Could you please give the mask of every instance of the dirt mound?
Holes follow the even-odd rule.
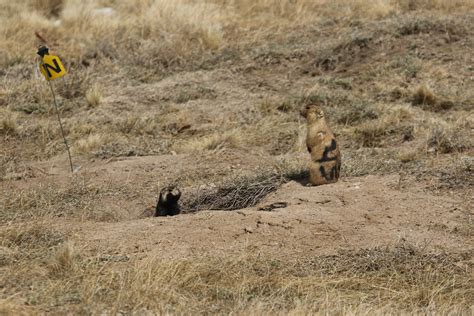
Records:
[[[391,245],[403,241],[434,249],[461,250],[472,247],[472,241],[468,237],[465,225],[467,213],[458,207],[459,200],[432,195],[419,188],[412,187],[409,191],[399,187],[399,178],[395,176],[382,177],[368,176],[366,177],[345,179],[335,184],[316,187],[306,187],[295,181],[289,182],[267,197],[256,207],[233,211],[206,211],[165,218],[151,218],[115,223],[88,223],[79,225],[74,235],[80,242],[104,253],[117,253],[128,256],[155,253],[161,257],[185,257],[197,254],[238,253],[248,250],[256,250],[277,257],[297,256],[301,257],[335,253],[342,249],[367,248],[384,245]],[[273,209],[267,205],[277,205]]]

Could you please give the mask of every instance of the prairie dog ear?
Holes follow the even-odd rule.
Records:
[[[172,195],[179,198],[181,195],[181,191],[177,188],[175,187],[171,190],[173,191],[170,191]]]

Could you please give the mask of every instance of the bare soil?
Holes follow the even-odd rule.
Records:
[[[131,192],[110,192],[109,196],[96,201],[105,209],[122,214],[123,219],[119,221],[113,217],[113,222],[65,222],[60,218],[51,220],[51,226],[67,235],[70,240],[93,252],[126,256],[153,255],[176,258],[200,255],[235,254],[251,250],[277,258],[306,257],[337,253],[342,250],[372,248],[378,246],[389,246],[405,242],[435,251],[463,252],[473,250],[472,232],[469,223],[472,219],[472,197],[467,189],[466,195],[444,193],[440,194],[430,189],[428,183],[420,183],[416,178],[399,175],[351,177],[344,177],[338,183],[316,187],[307,185],[306,180],[288,182],[262,200],[256,206],[234,211],[210,210],[187,214],[185,206],[182,214],[174,217],[152,218],[157,187],[154,178],[170,182],[181,174],[198,176],[201,172],[206,173],[210,163],[214,172],[224,172],[229,167],[245,164],[246,168],[239,168],[239,172],[255,170],[259,164],[256,156],[252,167],[252,158],[242,153],[221,154],[198,158],[182,155],[127,158],[95,162],[84,161],[80,171],[73,175],[68,174],[66,160],[36,164],[36,169],[46,170],[51,176],[43,176],[41,181],[33,180],[19,181],[14,185],[20,188],[35,186],[48,186],[51,182],[68,184],[74,178],[88,179],[87,186],[97,188],[106,187],[108,183],[125,184],[135,189]],[[189,193],[197,194],[192,188],[183,192],[184,200]],[[80,214],[70,214],[75,218]]]

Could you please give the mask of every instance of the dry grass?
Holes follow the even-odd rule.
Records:
[[[93,183],[91,177],[79,176],[67,179],[64,183],[45,183],[41,182],[36,186],[24,189],[9,189],[0,198],[0,222],[23,222],[38,221],[42,222],[59,218],[66,220],[115,222],[126,218],[130,218],[129,210],[122,205],[114,204],[109,204],[111,197],[121,194],[137,195],[137,189],[124,183],[118,184],[108,182],[104,184],[98,185]]]
[[[434,150],[435,152],[442,153],[462,152],[473,148],[474,145],[472,139],[465,137],[461,129],[455,126],[448,126],[441,124],[433,127],[428,136],[427,145],[429,150]]]
[[[214,188],[202,189],[195,192],[188,198],[184,202],[184,207],[187,211],[192,212],[203,210],[232,210],[241,209],[254,206],[270,193],[278,189],[279,186],[289,180],[283,176],[273,173],[267,174],[264,173],[256,176],[245,176],[233,179]]]
[[[472,175],[474,171],[474,158],[467,156],[461,156],[448,167],[438,171],[439,177],[438,181],[433,185],[436,189],[461,189],[465,188],[469,190],[474,186],[474,179]],[[466,221],[465,225],[469,229],[466,229],[468,235],[472,234],[474,226],[474,221],[470,218]]]
[[[413,104],[416,105],[429,105],[433,106],[434,105],[438,102],[437,98],[434,94],[429,88],[428,86],[424,85],[422,85],[415,91],[413,99]]]
[[[72,70],[65,79],[56,83],[62,113],[69,117],[65,125],[72,132],[71,143],[76,145],[76,154],[104,157],[124,155],[148,155],[171,152],[194,153],[204,150],[216,151],[223,148],[262,147],[271,154],[283,154],[298,149],[300,133],[295,131],[300,122],[294,119],[300,101],[293,90],[291,97],[266,93],[259,107],[262,113],[237,126],[223,125],[218,130],[213,127],[195,133],[202,121],[198,117],[181,121],[173,114],[165,114],[164,105],[178,105],[179,116],[194,117],[194,101],[213,100],[223,96],[212,83],[181,83],[166,96],[159,96],[156,110],[138,114],[132,109],[138,104],[151,101],[138,95],[154,94],[149,91],[120,93],[122,79],[138,83],[156,81],[181,70],[212,69],[226,62],[262,58],[280,63],[293,51],[296,56],[314,56],[320,72],[328,61],[331,70],[359,64],[359,53],[364,55],[377,48],[377,34],[383,34],[383,28],[353,32],[350,28],[350,20],[367,21],[388,19],[397,14],[403,17],[400,21],[394,18],[394,31],[413,22],[428,21],[434,25],[421,32],[462,36],[465,32],[450,32],[462,26],[462,22],[437,17],[438,12],[461,12],[473,8],[469,1],[455,1],[449,4],[434,0],[418,2],[406,1],[297,1],[211,1],[197,2],[180,0],[172,3],[165,1],[143,1],[135,5],[106,2],[100,4],[113,11],[104,10],[94,1],[47,1],[20,3],[3,2],[3,44],[7,53],[2,55],[2,64],[13,69],[5,79],[7,100],[18,100],[8,107],[20,115],[15,127],[10,119],[4,120],[2,131],[20,129],[34,136],[21,139],[31,146],[42,145],[43,149],[37,155],[46,158],[62,153],[59,133],[42,134],[40,142],[32,130],[39,120],[53,116],[49,92],[33,71],[31,48],[37,43],[32,31],[39,31]],[[383,138],[393,136],[385,124],[365,122],[379,118],[387,110],[383,107],[375,109],[365,97],[354,98],[354,80],[328,74],[319,78],[317,87],[309,98],[318,98],[329,106],[336,105],[331,111],[334,123],[351,126],[367,123],[356,130],[356,142],[365,146],[383,146]],[[334,39],[318,43],[316,52],[300,45],[280,49],[269,48],[297,36],[291,31],[313,25],[324,29],[328,19],[335,19]],[[423,109],[438,111],[456,107],[456,102],[436,96],[423,85],[414,94],[414,103],[424,104]],[[423,71],[421,59],[407,55],[406,60],[417,60],[417,66],[403,65],[411,78]],[[403,15],[412,11],[423,12],[422,17]],[[402,90],[400,86],[387,87],[380,82],[381,89]],[[86,120],[82,114],[85,107],[90,109]],[[133,104],[124,112],[121,103]],[[33,125],[25,118],[34,114]],[[277,130],[278,134],[271,137],[265,136]],[[428,10],[435,18],[425,16]],[[261,43],[273,43],[267,47]],[[312,39],[302,40],[308,44]],[[52,140],[58,145],[50,146]]]
[[[418,160],[420,157],[420,152],[421,152],[420,148],[408,148],[410,149],[405,149],[400,151],[397,156],[398,160],[399,160],[404,163],[405,163]]]
[[[414,126],[410,121],[411,113],[403,108],[393,111],[388,112],[383,116],[378,119],[361,124],[354,129],[355,136],[355,140],[365,147],[375,147],[386,146],[389,144],[400,143],[413,140]]]
[[[4,31],[0,42],[7,53],[3,58],[2,64],[7,65],[19,60],[28,60],[35,43],[32,31],[41,31],[47,40],[59,42],[60,53],[68,59],[87,63],[98,58],[123,58],[134,63],[140,62],[145,66],[166,66],[178,64],[199,52],[212,51],[226,46],[234,39],[244,37],[252,41],[260,36],[290,23],[304,24],[326,18],[382,18],[394,13],[419,10],[463,11],[474,8],[471,1],[453,1],[447,2],[435,0],[417,1],[399,0],[359,1],[339,0],[335,1],[309,0],[295,2],[289,1],[262,0],[256,1],[240,0],[231,2],[218,0],[198,2],[180,0],[171,2],[161,0],[149,1],[142,1],[136,4],[116,4],[106,3],[114,10],[109,15],[99,10],[99,4],[93,1],[49,1],[30,1],[34,4],[31,8],[28,2],[14,3],[2,1],[3,12],[2,19],[7,23],[2,23]],[[125,54],[127,48],[133,49],[133,54],[127,58]],[[48,16],[56,16],[61,22],[57,23]]]
[[[95,108],[100,105],[102,99],[102,95],[100,89],[97,85],[93,85],[86,93],[86,97],[87,103],[89,106],[90,107]]]
[[[73,152],[77,154],[89,154],[100,149],[105,144],[110,141],[110,137],[100,134],[93,134],[86,137],[88,138],[78,140],[74,145],[72,148]]]
[[[59,246],[49,260],[48,265],[49,272],[50,276],[55,277],[59,277],[65,274],[70,273],[74,267],[75,263],[74,256],[74,250],[73,246],[70,242],[66,242]]]
[[[235,131],[228,131],[223,133],[219,132],[214,134],[197,139],[189,141],[181,145],[177,146],[174,150],[179,153],[195,153],[203,151],[217,151],[224,148],[238,148],[242,143],[242,139],[240,135]]]
[[[472,283],[472,253],[457,254],[431,253],[405,245],[389,248],[368,249],[357,252],[344,252],[337,255],[316,257],[306,260],[280,260],[264,257],[250,252],[239,257],[228,256],[218,257],[196,257],[185,259],[164,259],[150,257],[140,260],[117,256],[90,258],[72,257],[68,246],[62,245],[56,252],[54,261],[63,273],[48,274],[48,282],[39,282],[39,261],[21,262],[16,265],[16,272],[12,272],[13,266],[5,267],[13,275],[22,279],[16,286],[8,282],[7,286],[25,290],[27,303],[43,310],[53,302],[70,302],[76,304],[70,311],[79,312],[144,313],[153,311],[163,313],[189,313],[236,314],[241,315],[258,312],[265,314],[316,314],[329,312],[338,314],[382,311],[386,312],[425,313],[435,309],[442,313],[449,311],[468,312],[473,298]],[[4,310],[19,308],[15,303],[18,298],[2,304]],[[119,269],[113,267],[124,262],[128,264]]]
[[[12,112],[7,110],[2,110],[4,111],[0,111],[0,134],[6,135],[10,134],[16,134],[18,129],[18,126],[16,122],[16,116]]]

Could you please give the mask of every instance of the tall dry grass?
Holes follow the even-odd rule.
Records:
[[[248,315],[253,314],[308,314],[429,313],[435,311],[439,313],[469,313],[474,295],[472,288],[472,265],[468,260],[468,254],[455,255],[427,253],[422,250],[405,245],[389,248],[378,248],[318,257],[304,260],[286,260],[274,259],[249,252],[240,256],[198,257],[183,259],[165,259],[149,255],[141,260],[118,254],[112,255],[99,254],[96,258],[82,258],[81,252],[74,254],[71,243],[58,243],[49,250],[43,245],[36,246],[37,252],[27,259],[16,256],[17,264],[6,266],[5,270],[17,284],[2,279],[7,289],[15,288],[23,292],[28,305],[33,305],[43,311],[63,310],[60,304],[68,304],[68,312],[93,313],[148,313],[152,312],[179,314],[199,313]],[[11,313],[23,306],[14,296],[0,302],[0,309]]]
[[[63,80],[57,83],[61,112],[76,114],[64,123],[77,154],[107,156],[127,153],[144,154],[173,151],[184,152],[219,149],[224,147],[237,148],[258,145],[273,154],[285,153],[298,147],[297,120],[273,113],[279,111],[291,114],[295,111],[294,102],[284,101],[277,106],[281,108],[260,115],[260,121],[253,117],[243,134],[238,126],[234,132],[215,131],[215,135],[207,133],[169,145],[169,139],[181,133],[162,126],[170,116],[146,112],[147,118],[133,119],[135,114],[129,113],[111,122],[100,108],[109,97],[118,94],[117,82],[135,81],[139,82],[156,81],[176,71],[206,68],[229,56],[239,57],[239,51],[261,47],[267,41],[277,42],[296,29],[312,29],[314,25],[332,25],[334,30],[349,28],[353,21],[369,21],[391,17],[395,15],[420,11],[445,13],[466,11],[474,9],[473,1],[401,0],[353,1],[345,0],[306,0],[292,1],[260,0],[256,1],[244,0],[171,1],[159,0],[144,0],[132,2],[59,0],[12,2],[0,0],[0,65],[6,70],[0,102],[8,105],[9,110],[29,115],[48,116],[54,114],[49,93],[36,70],[35,47],[41,42],[33,35],[37,31],[73,71]],[[12,115],[2,119],[2,134],[15,134],[18,139],[30,139],[43,146],[37,156],[50,157],[58,153],[59,145],[51,146],[51,140],[60,141],[58,131],[44,129],[37,119],[31,124],[18,124]],[[359,39],[350,34],[350,39],[337,39],[334,47],[327,50],[328,61],[347,47]],[[348,116],[336,118],[338,123],[357,123],[360,112],[367,111],[366,117],[376,115],[360,107],[347,112]],[[73,110],[86,103],[95,115],[85,119]],[[178,104],[201,97],[205,93],[197,91],[194,95],[173,96]],[[279,131],[270,144],[261,140],[275,129]],[[142,148],[139,152],[121,147],[134,147],[138,142]],[[189,115],[185,110],[179,115]]]
[[[229,1],[219,0],[197,1],[184,0],[168,1],[163,0],[126,2],[63,0],[53,0],[13,2],[1,0],[0,27],[0,64],[6,66],[28,61],[33,62],[34,49],[38,41],[34,36],[35,31],[40,32],[53,48],[69,60],[81,61],[86,56],[96,56],[106,58],[119,57],[146,64],[157,63],[165,64],[177,63],[200,52],[211,51],[228,46],[253,41],[276,30],[308,24],[321,19],[375,19],[402,12],[417,10],[462,11],[474,9],[473,1],[466,0],[445,1],[437,0],[380,0],[374,1],[350,0],[303,0],[297,1],[281,0],[235,0]],[[105,7],[113,9],[112,13],[100,11]]]

